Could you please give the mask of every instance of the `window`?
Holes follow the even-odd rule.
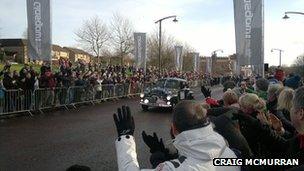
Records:
[[[176,80],[167,80],[165,87],[171,89],[179,89],[180,87],[180,82]]]

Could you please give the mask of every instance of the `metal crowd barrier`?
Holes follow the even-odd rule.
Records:
[[[90,85],[86,86],[73,86],[68,88],[66,87],[57,87],[52,89],[48,88],[40,88],[33,91],[24,91],[20,89],[16,90],[8,90],[0,89],[0,116],[19,113],[24,113],[26,112],[32,115],[32,111],[39,111],[42,113],[44,112],[41,110],[59,107],[63,107],[67,109],[71,106],[75,108],[77,104],[90,103],[94,104],[95,102],[99,102],[110,99],[115,99],[137,95],[143,91],[143,84],[138,83],[134,84],[125,83],[121,84],[109,84],[93,86]]]
[[[46,109],[56,107],[66,107],[69,94],[68,93],[68,89],[65,87],[57,87],[53,89],[47,88],[41,88],[34,90],[33,95],[32,107],[28,110],[33,111],[38,111],[42,112],[43,109]]]
[[[32,106],[32,91],[24,91],[20,89],[12,90],[5,90],[1,89],[0,101],[0,115],[4,115],[13,113],[28,112],[32,115],[30,111],[30,110]]]
[[[64,87],[48,88],[40,88],[33,91],[24,91],[20,89],[16,90],[8,90],[0,89],[0,116],[13,114],[18,113],[29,113],[31,116],[33,111],[38,111],[42,113],[44,109],[47,109],[59,107],[63,107],[67,109],[70,107],[76,108],[76,104],[92,103],[92,104],[103,101],[111,99],[116,99],[125,97],[129,97],[138,95],[146,89],[150,89],[154,83],[150,82],[143,83],[139,82],[131,82],[133,83],[112,84],[108,84],[92,86],[93,85],[81,86]],[[194,87],[200,85],[200,81],[190,81],[189,83],[190,87]]]

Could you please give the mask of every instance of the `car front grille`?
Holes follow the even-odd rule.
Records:
[[[148,99],[150,103],[156,103],[156,102],[158,98],[158,97],[154,95],[152,96]]]
[[[165,96],[165,92],[161,90],[153,90],[151,93],[151,95],[155,95],[159,97],[161,97]]]

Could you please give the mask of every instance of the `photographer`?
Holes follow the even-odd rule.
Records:
[[[174,138],[173,140],[173,144],[177,149],[179,154],[177,159],[171,160],[168,156],[168,151],[164,146],[161,139],[158,141],[157,135],[147,136],[143,131],[143,138],[145,142],[149,147],[151,153],[162,153],[165,159],[167,156],[168,161],[165,161],[157,166],[155,170],[180,170],[182,171],[192,169],[190,170],[205,171],[213,170],[216,171],[231,171],[229,170],[237,171],[241,169],[237,167],[213,166],[213,158],[236,158],[236,155],[230,150],[223,137],[214,131],[207,117],[207,111],[198,103],[194,101],[183,101],[177,105],[173,112],[173,115],[171,127],[171,133]],[[113,115],[118,134],[118,138],[115,143],[116,147],[118,166],[119,170],[135,171],[140,170],[139,165],[137,160],[136,147],[133,135],[135,127],[134,120],[131,115],[130,108],[124,106],[118,109],[118,114]]]

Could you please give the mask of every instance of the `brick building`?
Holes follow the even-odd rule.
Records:
[[[80,49],[68,47],[64,47],[63,49],[67,50],[69,53],[69,60],[74,63],[75,62],[79,61],[80,60],[85,62],[88,63],[90,62],[92,57],[93,57],[92,55]]]
[[[20,63],[24,63],[28,62],[27,51],[27,41],[24,39],[0,39],[0,44],[1,50],[3,50],[5,55],[4,56],[5,59],[8,60]]]
[[[29,62],[28,54],[27,49],[27,40],[25,39],[0,39],[0,47],[3,52],[4,50],[4,56],[5,60],[8,60],[19,63],[25,63]],[[80,49],[67,47],[62,47],[58,45],[53,44],[52,47],[52,53],[51,51],[52,60],[55,64],[60,59],[68,59],[74,62],[79,61],[77,60],[82,60],[86,62],[90,62],[92,55]]]
[[[212,70],[212,75],[231,75],[236,73],[236,59],[235,55],[232,55],[228,57],[217,57],[212,59],[212,64],[211,62],[212,67],[211,72]],[[201,60],[201,71],[206,72],[207,72],[206,63],[207,65],[207,58],[212,58],[210,57],[202,57]]]

